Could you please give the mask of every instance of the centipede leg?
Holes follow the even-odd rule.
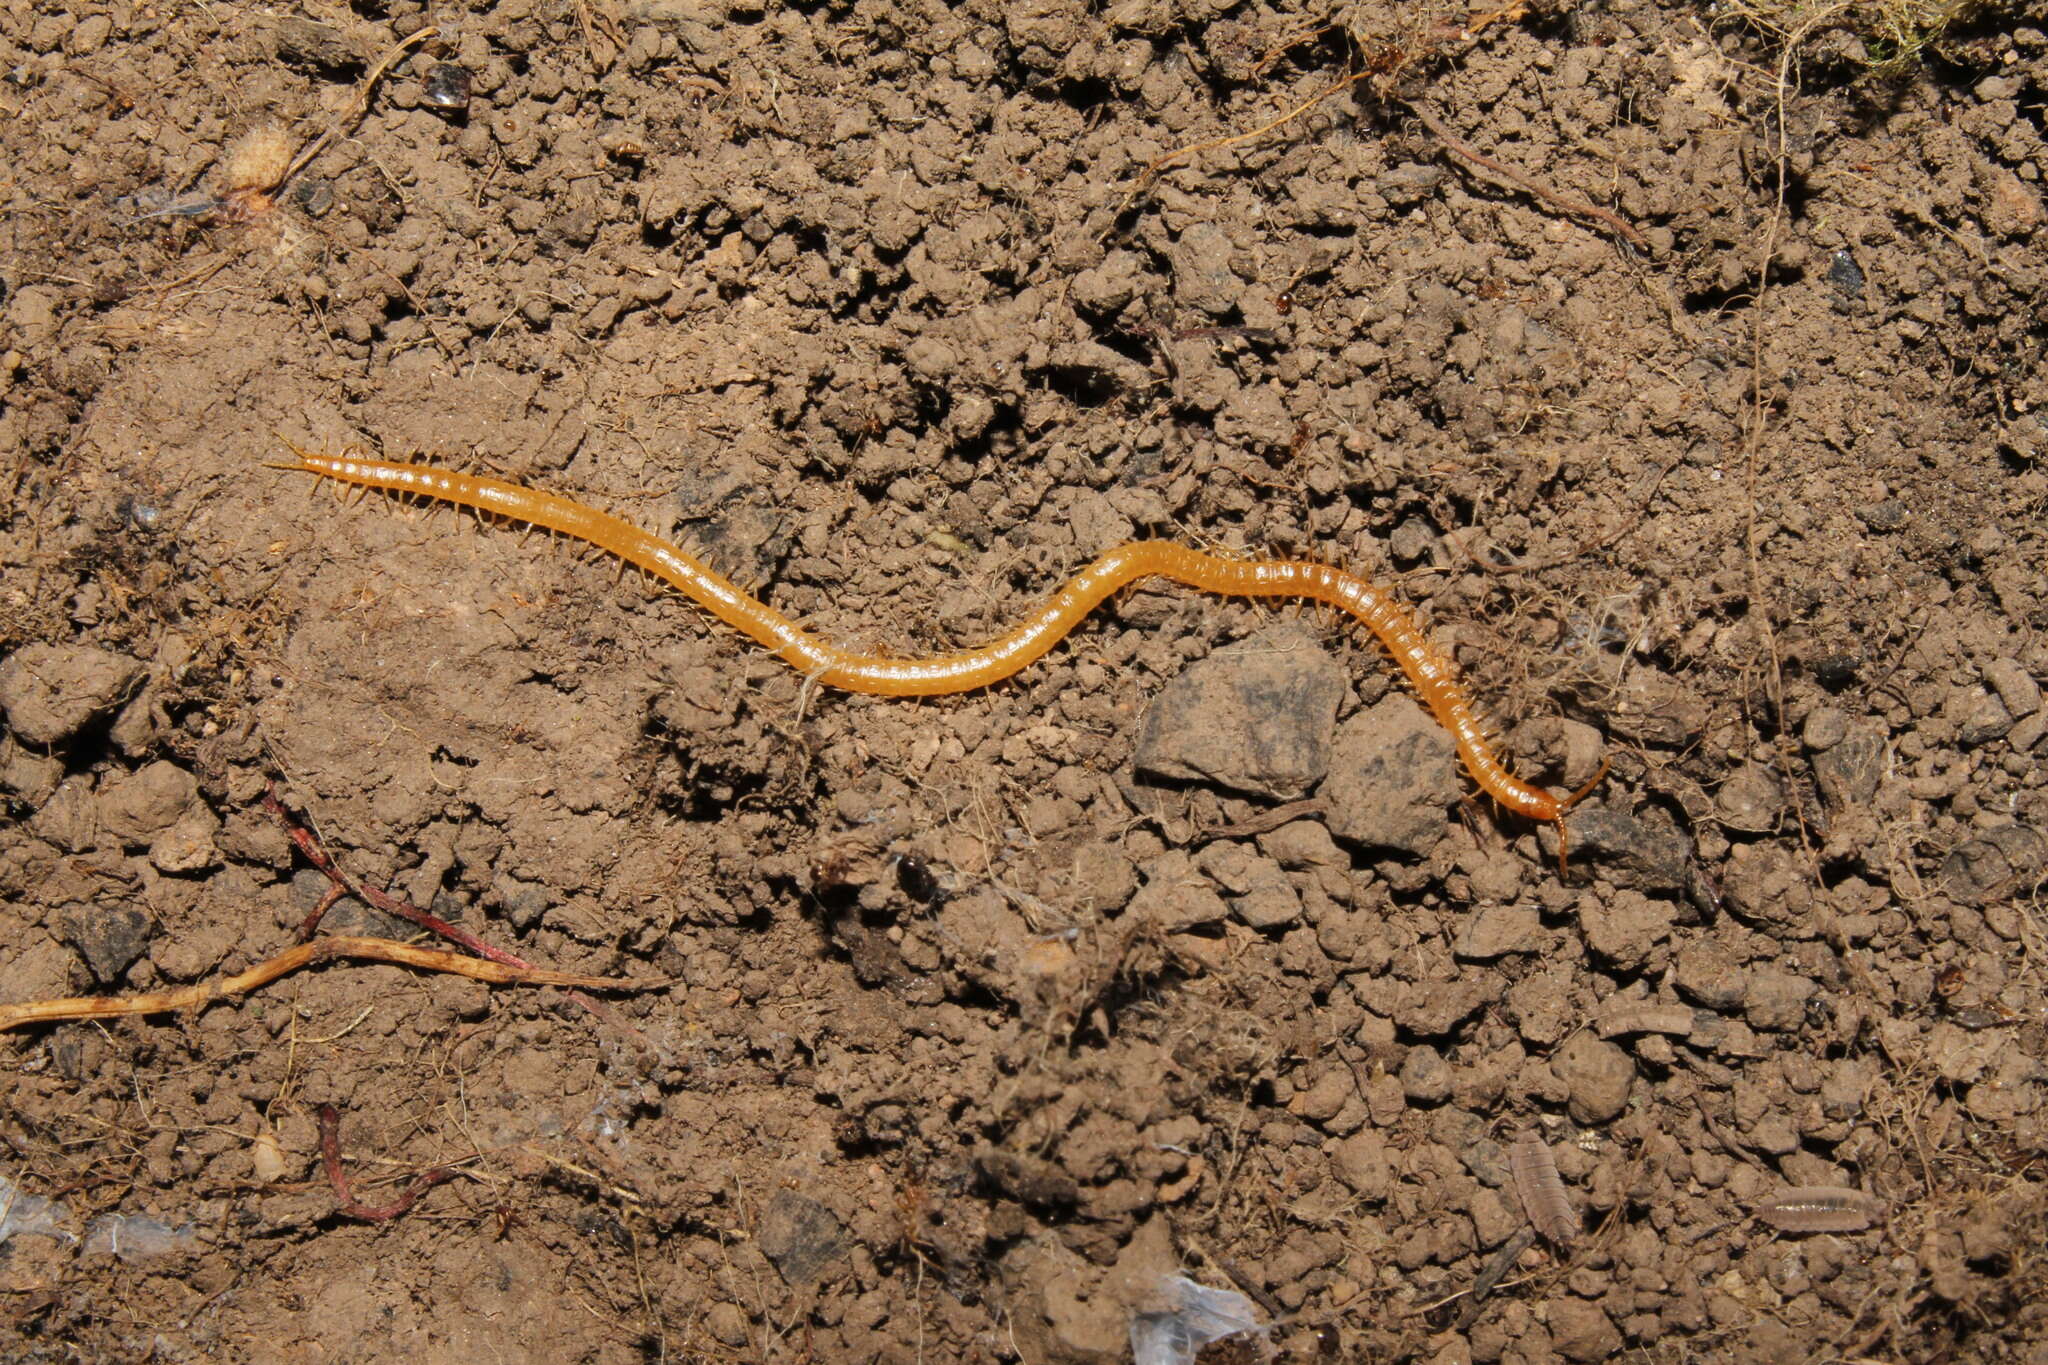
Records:
[[[1602,783],[1608,774],[1611,760],[1608,756],[1603,755],[1599,768],[1593,777],[1558,804],[1555,821],[1559,842],[1558,854],[1560,878],[1568,876],[1567,851],[1566,814]]]
[[[1609,756],[1603,755],[1599,768],[1593,777],[1567,797],[1560,805],[1559,810],[1560,816],[1572,809],[1604,781],[1609,772],[1611,761]]]

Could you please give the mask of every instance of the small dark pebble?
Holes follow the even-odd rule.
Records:
[[[1949,895],[1966,904],[1981,906],[2002,899],[2026,896],[2040,881],[2044,867],[2048,867],[2048,841],[2031,828],[2014,824],[1990,828],[1953,850],[1944,861],[1941,878]]]
[[[61,927],[100,985],[112,984],[146,950],[153,928],[150,918],[134,907],[119,905],[108,909],[80,909],[66,916]]]
[[[162,509],[156,505],[130,496],[123,496],[117,504],[121,515],[137,530],[147,532],[156,530],[161,521]]]
[[[321,217],[332,208],[335,198],[334,192],[327,182],[320,180],[302,180],[292,186],[288,194],[289,200],[310,217]]]
[[[832,1211],[816,1201],[785,1189],[774,1196],[763,1217],[757,1236],[757,1246],[773,1262],[787,1284],[797,1288],[817,1282],[828,1266],[844,1257],[848,1248],[842,1225]]]
[[[1647,807],[1641,814],[1589,805],[1573,815],[1569,823],[1569,850],[1572,860],[1603,861],[1614,884],[1657,893],[1675,892],[1684,887],[1691,847],[1670,816],[1662,810]]]
[[[1856,679],[1861,662],[1858,656],[1845,653],[1833,653],[1815,659],[1812,664],[1813,675],[1820,684],[1831,691],[1839,691],[1853,683]]]
[[[1827,271],[1827,280],[1850,301],[1861,301],[1865,285],[1865,276],[1850,250],[1842,249],[1832,253]]]

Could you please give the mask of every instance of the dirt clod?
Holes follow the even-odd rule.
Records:
[[[92,646],[32,642],[12,652],[0,666],[0,709],[5,711],[9,730],[21,743],[49,747],[69,740],[94,719],[110,713],[140,681],[146,669],[138,661]]]
[[[1395,849],[1418,855],[1427,854],[1444,835],[1442,812],[1459,796],[1454,744],[1421,708],[1406,697],[1390,697],[1344,723],[1338,731],[1330,759],[1331,776],[1321,790],[1328,805],[1330,831],[1339,837],[1369,847]]]

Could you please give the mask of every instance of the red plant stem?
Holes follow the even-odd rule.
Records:
[[[407,1212],[426,1191],[455,1177],[456,1171],[446,1167],[433,1168],[418,1174],[395,1203],[380,1208],[361,1204],[352,1197],[342,1166],[339,1134],[340,1114],[333,1105],[321,1105],[318,1114],[323,1165],[342,1212],[349,1216],[373,1222],[389,1221]]]
[[[471,933],[374,888],[355,884],[338,868],[315,834],[292,816],[277,797],[275,782],[269,784],[263,799],[264,807],[278,819],[297,847],[317,869],[324,873],[334,885],[298,928],[300,941],[309,940],[334,902],[346,895],[355,895],[378,910],[408,920],[487,959],[512,967],[529,968],[533,965],[511,953],[488,944]]]

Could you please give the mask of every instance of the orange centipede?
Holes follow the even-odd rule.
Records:
[[[1499,757],[1450,661],[1434,648],[1390,593],[1336,566],[1305,560],[1230,560],[1166,540],[1128,542],[1098,557],[1014,628],[987,645],[931,657],[911,658],[859,653],[823,641],[679,547],[618,517],[552,493],[501,480],[424,465],[309,452],[287,442],[296,460],[273,467],[313,474],[338,483],[456,505],[586,542],[659,578],[817,683],[853,692],[897,698],[973,691],[1006,679],[1040,658],[1113,593],[1144,578],[1161,578],[1219,596],[1311,600],[1337,607],[1362,623],[1391,655],[1438,722],[1452,735],[1463,766],[1478,786],[1507,810],[1558,829],[1560,871],[1565,863],[1565,815],[1606,776],[1607,761],[1588,783],[1562,798],[1512,775]]]

